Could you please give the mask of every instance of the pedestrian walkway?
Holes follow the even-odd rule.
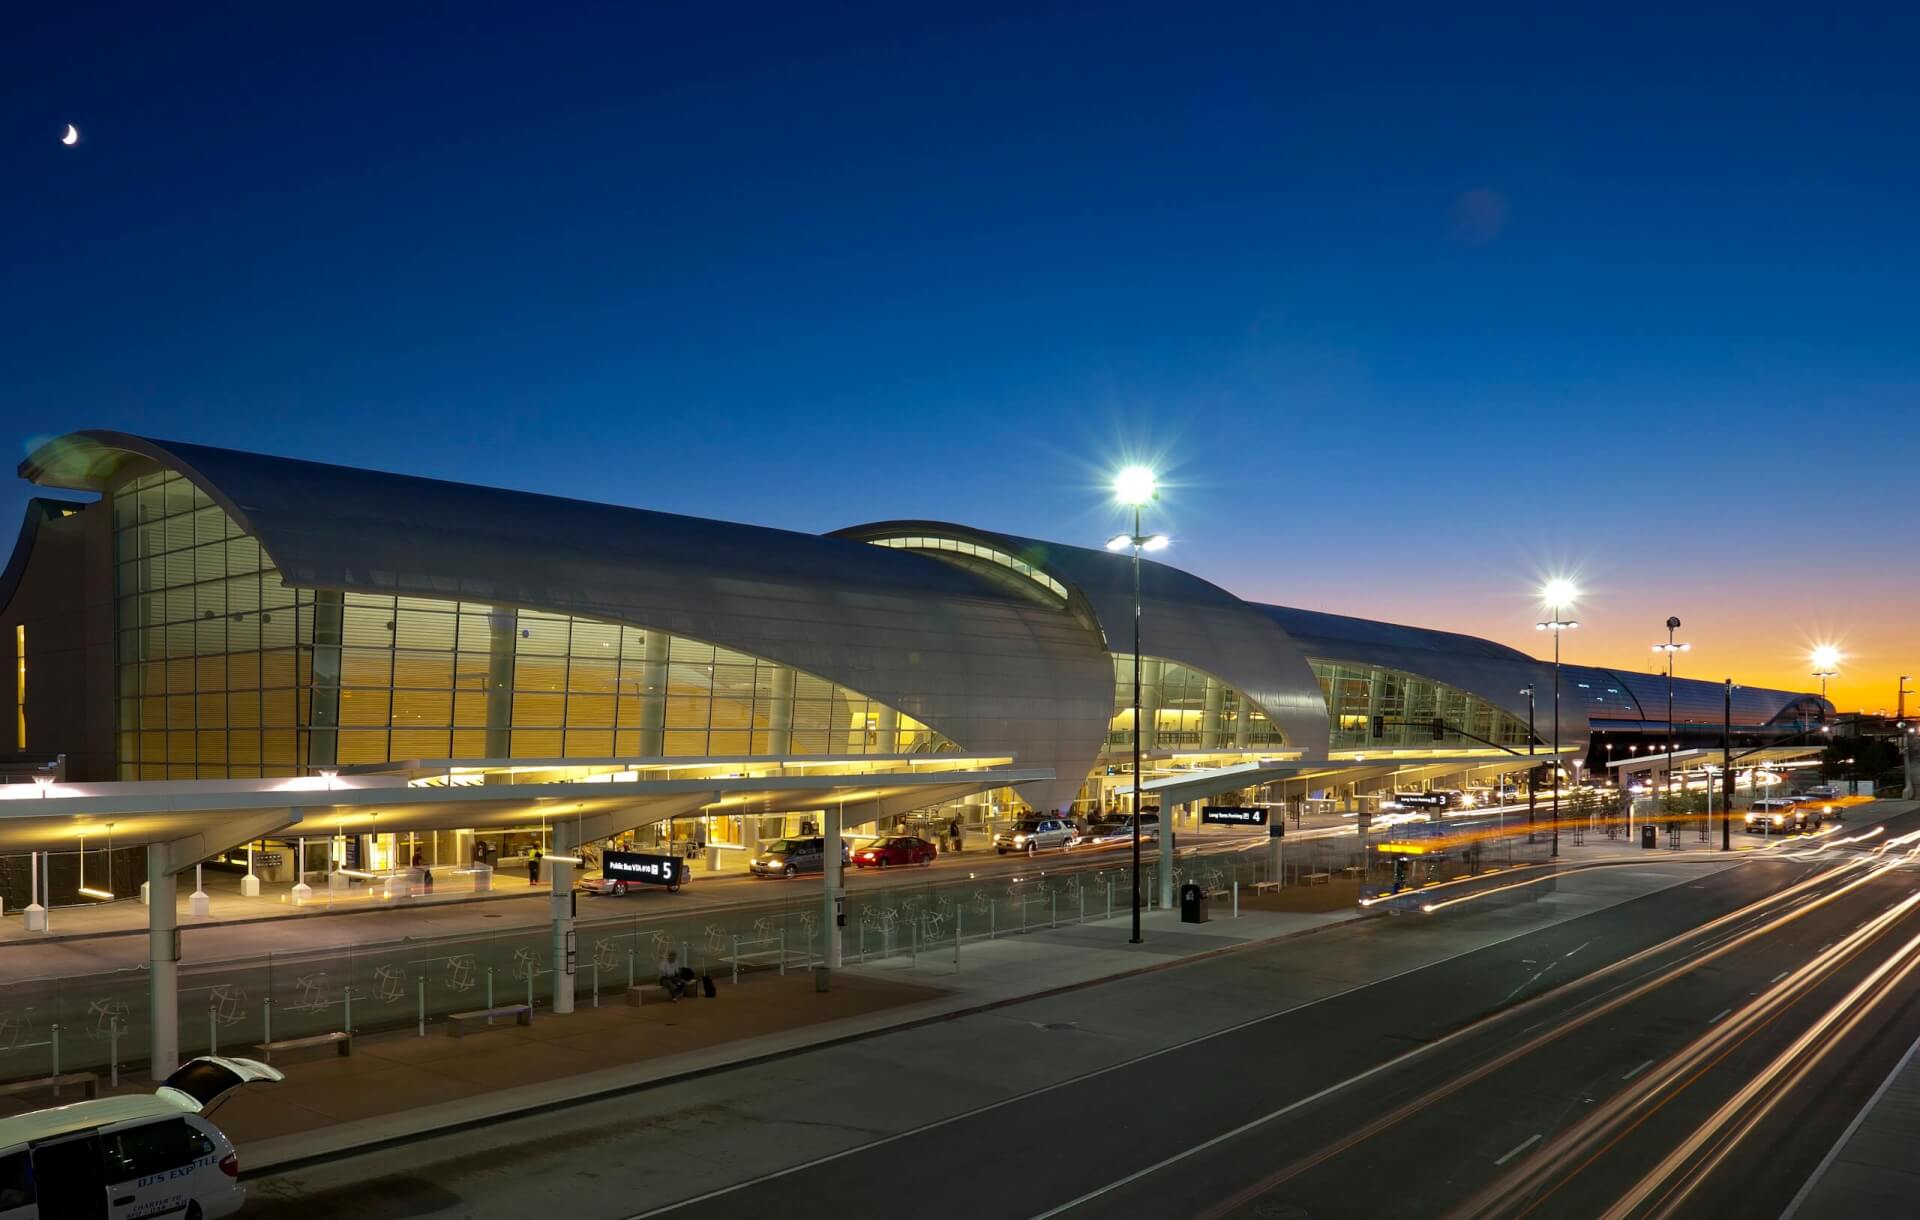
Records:
[[[1920,1163],[1914,1152],[1920,1145],[1920,1042],[1916,1040],[1829,1153],[1783,1215],[1782,1220],[1847,1216],[1892,1216],[1912,1214],[1920,1191]]]
[[[557,1017],[541,1007],[528,1027],[505,1022],[454,1040],[440,1023],[429,1024],[425,1038],[412,1031],[356,1036],[351,1058],[323,1051],[280,1063],[287,1081],[246,1091],[222,1107],[219,1121],[243,1150],[242,1161],[249,1173],[549,1105],[574,1104],[599,1093],[658,1084],[715,1068],[1032,998],[1352,920],[1354,913],[1229,913],[1206,924],[1181,925],[1175,912],[1153,911],[1144,916],[1145,944],[1128,944],[1128,919],[1044,929],[963,945],[956,964],[954,947],[835,970],[828,992],[817,992],[812,971],[756,972],[735,983],[720,978],[717,997],[628,1006],[610,992],[596,1009],[584,993],[576,1013]],[[5,1113],[31,1109],[45,1099],[9,1098]],[[152,1084],[128,1076],[118,1092],[143,1092]],[[222,1047],[246,1055],[249,1047]]]

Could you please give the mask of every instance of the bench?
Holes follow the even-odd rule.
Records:
[[[1331,877],[1330,873],[1325,871],[1311,872],[1307,874],[1307,885],[1329,884]]]
[[[1283,883],[1276,879],[1267,879],[1253,882],[1251,886],[1252,892],[1256,895],[1271,890],[1277,890],[1282,888]]]
[[[530,1026],[532,1022],[533,1008],[526,1004],[509,1004],[488,1009],[452,1014],[446,1019],[449,1037],[462,1037],[466,1032],[467,1025],[471,1023],[481,1023],[483,1028],[491,1025],[495,1018],[513,1017],[517,1025]]]
[[[48,1088],[57,1096],[62,1088],[71,1085],[81,1085],[85,1098],[93,1099],[98,1097],[98,1074],[90,1072],[73,1072],[16,1082],[0,1087],[0,1095],[17,1095],[44,1088]]]
[[[639,1007],[648,1002],[664,1003],[670,1001],[666,990],[657,983],[635,984],[627,989],[626,1000],[628,1006]],[[690,999],[699,998],[701,994],[700,980],[696,979],[688,982],[685,989],[681,994],[681,998]]]
[[[315,1035],[264,1042],[255,1046],[263,1061],[271,1063],[275,1052],[297,1050],[331,1045],[336,1047],[339,1057],[351,1056],[352,1035],[342,1030]]]

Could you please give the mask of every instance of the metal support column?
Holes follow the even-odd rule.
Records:
[[[171,869],[171,853],[164,844],[149,845],[147,860],[149,943],[149,1012],[151,1077],[156,1081],[163,1079],[179,1067],[178,990],[178,924],[176,875]]]
[[[553,969],[552,1010],[557,1016],[574,1012],[574,970],[576,962],[571,853],[577,849],[573,827],[561,821],[552,827],[551,850],[544,862],[550,876],[550,901]]]

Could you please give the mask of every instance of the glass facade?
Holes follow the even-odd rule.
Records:
[[[914,753],[951,750],[954,744],[909,716],[823,679],[703,641],[588,619],[452,601],[289,589],[259,546],[187,479],[167,470],[130,480],[113,492],[117,573],[119,765],[122,779],[292,775],[317,767],[419,759]]]
[[[1484,700],[1454,687],[1399,670],[1351,663],[1311,660],[1329,710],[1331,749],[1483,747],[1487,741],[1511,748],[1524,749],[1527,744],[1527,723]],[[1377,714],[1387,720],[1382,737],[1372,736],[1371,720]],[[1436,740],[1430,724],[1436,718],[1444,720],[1449,730]]]
[[[1269,749],[1285,745],[1282,734],[1259,707],[1239,691],[1212,676],[1165,658],[1141,657],[1142,711],[1146,726],[1140,742],[1144,750],[1204,750]],[[1109,750],[1132,747],[1134,659],[1133,654],[1114,654],[1115,702],[1107,740]]]

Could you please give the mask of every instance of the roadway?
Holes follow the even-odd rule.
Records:
[[[1784,1204],[1913,1036],[1920,934],[1920,813],[1733,864],[1654,861],[1569,876],[1529,910],[1465,903],[1434,916],[1375,920],[976,1017],[711,1077],[679,1090],[634,1095],[262,1180],[259,1216],[418,1215],[442,1207],[477,1216],[522,1214],[561,1182],[574,1217],[836,1215],[853,1203],[872,1215],[1201,1216],[1739,1214]],[[394,1212],[383,1204],[394,1192],[425,1191],[436,1206]]]

